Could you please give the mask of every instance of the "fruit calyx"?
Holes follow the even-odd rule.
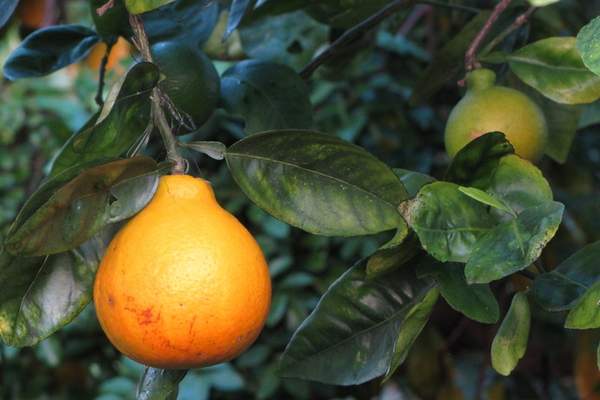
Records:
[[[470,92],[485,90],[494,86],[496,81],[496,76],[495,72],[489,69],[484,68],[480,68],[472,71],[467,74],[466,79],[467,87],[467,91]]]

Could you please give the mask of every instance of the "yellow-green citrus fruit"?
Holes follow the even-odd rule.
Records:
[[[452,158],[462,148],[472,140],[486,133],[495,131],[502,132],[514,147],[516,154],[523,158],[533,161],[538,160],[543,154],[548,135],[546,121],[542,111],[530,98],[521,92],[514,89],[495,85],[495,73],[487,69],[479,69],[467,74],[467,91],[465,95],[456,105],[451,112],[445,130],[445,145],[448,153]]]
[[[217,107],[220,91],[220,78],[210,59],[200,50],[184,44],[169,41],[154,44],[151,50],[154,62],[166,78],[159,83],[159,87],[170,97],[177,109],[189,115],[198,127],[207,121]]]
[[[249,347],[261,332],[269,311],[271,296],[271,282],[265,258],[255,239],[237,219],[218,204],[210,184],[206,181],[185,175],[162,177],[155,195],[149,204],[120,230],[110,243],[98,269],[94,285],[94,302],[98,319],[108,338],[119,351],[138,362],[158,368],[193,368],[216,364],[232,359]]]

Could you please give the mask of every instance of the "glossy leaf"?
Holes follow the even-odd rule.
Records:
[[[403,230],[399,230],[392,240],[379,248],[376,252],[368,258],[367,267],[367,277],[371,279],[380,275],[387,273],[393,269],[401,267],[419,253],[420,249],[418,241],[414,235],[407,236],[408,232]]]
[[[511,209],[499,199],[477,188],[465,187],[460,186],[459,190],[466,195],[479,202],[495,208],[504,212],[512,214],[513,210]]]
[[[18,225],[14,225],[6,238],[5,247],[8,252],[16,255],[33,256],[59,253],[77,247],[106,226],[130,217],[146,205],[153,195],[158,183],[158,167],[152,159],[144,157],[115,161],[86,169],[73,179],[58,189],[44,202],[37,200],[38,196],[46,197],[47,193],[45,188],[34,194],[29,202],[43,204],[31,213],[31,208],[27,203],[21,213],[28,213],[26,217],[17,217]]]
[[[397,210],[397,206],[408,196],[401,182],[386,165],[361,148],[332,136],[312,131],[283,130],[260,133],[246,138],[232,145],[226,153],[227,164],[235,180],[249,198],[260,207],[282,221],[315,234],[335,236],[351,236],[369,234],[399,228],[405,229],[405,224]]]
[[[19,3],[19,0],[0,0],[0,29],[4,27],[4,25],[8,22],[14,11]]]
[[[332,284],[315,309],[294,334],[286,349],[280,365],[282,376],[313,380],[330,384],[345,385],[360,384],[388,372],[395,345],[407,317],[417,304],[421,303],[432,288],[431,282],[417,279],[411,268],[403,268],[376,279],[367,279],[363,260],[351,268]],[[411,330],[415,330],[414,324],[410,324]]]
[[[470,142],[457,153],[452,162],[446,174],[445,179],[446,180],[466,186],[471,186],[479,188],[484,188],[489,185],[488,180],[491,174],[497,167],[501,158],[507,155],[514,153],[514,148],[506,139],[503,133],[497,132],[492,132],[481,136]]]
[[[151,63],[143,62],[133,66],[122,80],[115,87],[109,95],[100,114],[95,116],[79,131],[69,138],[54,161],[50,176],[54,176],[77,164],[107,158],[114,158],[124,155],[142,136],[150,121],[150,95],[153,87],[157,84],[159,77],[158,69]]]
[[[568,258],[552,271],[541,275],[535,279],[532,290],[533,298],[545,309],[549,311],[563,311],[572,308],[581,296],[595,283],[600,279],[600,240],[584,247]]]
[[[531,5],[537,7],[542,7],[550,5],[556,3],[561,0],[528,0]]]
[[[481,237],[494,227],[494,221],[488,212],[485,205],[472,199],[459,191],[459,185],[447,182],[434,182],[423,187],[419,192],[416,198],[402,205],[403,214],[409,225],[417,234],[423,248],[431,255],[440,261],[466,262],[474,246]]]
[[[582,295],[566,317],[565,327],[571,329],[594,329],[600,327],[600,281],[597,281]]]
[[[212,0],[176,0],[153,11],[141,15],[148,38],[151,44],[166,41],[175,41],[187,44],[201,48],[204,43],[208,40],[217,23],[219,15],[219,2]]]
[[[395,344],[391,361],[385,377],[386,380],[390,378],[398,368],[402,365],[414,343],[427,323],[435,305],[439,297],[439,289],[433,288],[428,291],[423,300],[416,304],[408,313],[403,321],[401,329]]]
[[[528,161],[520,158],[515,155],[508,155],[501,158],[496,167],[490,174],[486,183],[480,187],[491,195],[500,200],[503,204],[511,209],[514,213],[518,213],[525,209],[533,207],[547,202],[553,200],[553,194],[549,184],[537,167]]]
[[[151,11],[170,3],[175,0],[125,0],[125,5],[127,9],[130,14],[139,14]]]
[[[456,263],[448,263],[442,264],[438,262],[431,262],[420,265],[417,271],[417,276],[429,276],[434,279],[445,301],[455,310],[463,314],[470,319],[483,323],[492,324],[498,321],[500,314],[499,305],[488,284],[477,284],[469,285],[466,280],[464,270],[464,265]]]
[[[526,295],[522,292],[518,292],[514,296],[510,307],[492,343],[491,352],[492,365],[497,372],[504,376],[508,376],[516,366],[526,352],[529,335],[531,319],[530,307]]]
[[[49,74],[82,59],[88,55],[92,48],[100,39],[96,32],[86,27],[79,25],[57,25],[36,30],[22,41],[19,46],[9,55],[4,65],[4,76],[11,80],[33,77],[37,77]]]
[[[526,268],[538,258],[546,244],[550,241],[556,232],[561,221],[564,207],[561,203],[550,201],[521,211],[516,217],[502,223],[493,229],[488,231],[475,245],[466,265],[465,274],[469,283],[487,283],[499,279]]]
[[[597,75],[600,75],[600,48],[599,44],[600,34],[600,17],[596,17],[581,29],[577,35],[576,42],[576,46],[586,67]]]
[[[146,367],[142,376],[138,384],[136,396],[136,400],[168,400],[177,398],[178,388],[180,382],[186,375],[189,370],[173,370],[159,369],[150,367]]]
[[[289,67],[274,63],[249,60],[238,63],[229,69],[223,74],[221,84],[221,93],[224,106],[230,113],[241,116],[245,122],[245,131],[250,134],[262,131],[291,128],[304,129],[313,128],[312,109],[310,102],[308,89],[304,81]]]
[[[510,68],[520,79],[537,90],[545,96],[559,103],[574,104],[591,103],[600,97],[600,76],[594,74],[585,66],[576,47],[576,39],[572,37],[554,37],[541,40],[528,45],[508,56]]]
[[[74,319],[92,299],[92,286],[96,270],[112,232],[105,231],[91,239],[77,248],[64,253],[42,257],[28,257],[12,256],[5,252],[0,255],[0,285],[3,289],[0,293],[0,337],[3,342],[11,346],[31,346],[44,339]]]
[[[223,39],[227,39],[240,24],[242,20],[252,9],[256,0],[233,0],[230,7],[229,16],[225,33]]]
[[[409,197],[415,197],[420,189],[425,185],[434,182],[435,178],[425,174],[414,171],[411,171],[403,169],[396,168],[392,170],[399,177],[402,182],[408,193]]]

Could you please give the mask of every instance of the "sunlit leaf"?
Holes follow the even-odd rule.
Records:
[[[592,329],[600,327],[600,281],[597,281],[580,297],[567,316],[565,323],[565,327],[571,329]]]
[[[582,58],[584,65],[597,75],[600,75],[600,47],[599,43],[600,35],[600,17],[596,17],[581,29],[577,35],[576,42],[576,46]]]
[[[555,234],[561,221],[564,207],[561,203],[551,201],[526,209],[515,217],[500,224],[493,229],[488,231],[475,245],[466,265],[465,274],[469,283],[487,283],[504,277],[518,271],[526,268],[537,259],[545,246]]]
[[[576,39],[572,37],[552,37],[535,42],[520,49],[507,57],[512,71],[523,81],[534,88],[547,97],[559,103],[574,104],[591,103],[600,97],[600,77],[589,70],[584,64],[576,46]]]
[[[151,11],[174,1],[175,0],[124,0],[127,10],[132,14],[139,14]]]
[[[518,292],[514,296],[510,307],[492,343],[491,352],[492,365],[497,372],[503,375],[508,376],[516,366],[525,353],[529,337],[531,318],[530,309],[526,294],[522,292]]]

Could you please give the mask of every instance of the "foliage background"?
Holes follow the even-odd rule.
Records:
[[[243,220],[258,239],[269,260],[274,286],[273,306],[264,333],[247,353],[230,363],[189,373],[180,386],[179,399],[297,398],[302,399],[553,399],[600,398],[589,391],[600,383],[593,352],[597,339],[591,333],[570,334],[556,321],[535,309],[529,352],[511,377],[502,378],[489,368],[489,347],[497,326],[483,326],[463,318],[440,301],[429,325],[398,374],[384,385],[376,381],[361,386],[344,388],[278,378],[277,361],[290,337],[331,282],[358,259],[372,253],[389,235],[344,240],[309,235],[278,221],[249,203],[230,177],[224,165],[190,152],[191,172],[211,179],[221,203]],[[466,24],[472,13],[422,4],[407,16],[401,13],[387,20],[309,80],[316,128],[361,145],[391,166],[420,171],[438,177],[450,161],[443,150],[443,128],[449,111],[462,93],[453,83],[422,104],[410,104],[413,87],[438,50]],[[0,82],[0,233],[5,230],[26,197],[38,186],[55,151],[93,114],[98,72],[82,62],[44,78]],[[0,345],[0,399],[132,399],[142,366],[120,356],[107,341],[95,318],[93,307],[89,305],[76,321],[33,348],[17,349]],[[600,136],[597,131],[600,120],[600,104],[582,105],[578,132],[566,164],[560,165],[546,157],[540,164],[558,199],[568,207],[563,226],[544,253],[543,262],[551,268],[585,244],[600,239]],[[256,58],[281,61],[299,70],[311,57],[341,31],[320,24],[301,11],[246,25],[241,29],[243,48]],[[517,48],[525,42],[549,36],[575,35],[588,19],[600,11],[600,2],[565,0],[536,12],[530,27],[513,34],[506,44]],[[34,9],[49,0],[26,0],[9,25],[0,32],[0,63],[34,26],[27,26]],[[243,136],[239,122],[218,112],[201,130],[183,140],[222,140],[227,146]],[[81,0],[58,2],[60,13],[45,15],[40,25],[73,22],[92,26],[88,2]],[[504,312],[509,305],[511,288],[497,284],[493,286]],[[132,58],[127,58],[107,76],[108,86],[118,78]],[[460,1],[471,7],[490,8],[493,1]],[[159,153],[160,143],[154,136],[149,148]],[[222,73],[231,63],[218,61],[215,66]],[[520,287],[527,284],[515,278],[507,284]]]

